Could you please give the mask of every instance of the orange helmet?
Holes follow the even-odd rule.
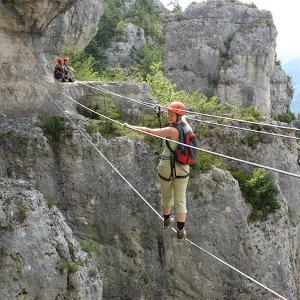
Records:
[[[58,58],[57,61],[58,63],[63,62],[63,59],[62,58]]]
[[[66,57],[65,56],[64,61],[69,61],[69,59],[70,58]]]
[[[175,113],[183,116],[184,114],[185,116],[185,105],[181,102],[177,101],[173,101],[172,104],[171,102],[167,108],[169,110],[175,112]]]

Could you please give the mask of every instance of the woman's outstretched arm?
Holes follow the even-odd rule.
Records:
[[[179,138],[179,133],[177,129],[173,127],[157,128],[154,129],[146,127],[136,126],[130,125],[124,122],[123,127],[127,128],[136,129],[137,129],[146,133],[149,133],[157,135],[163,137],[167,137],[174,140],[178,140]]]

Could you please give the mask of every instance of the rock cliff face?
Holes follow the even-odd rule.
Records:
[[[99,277],[99,272],[94,265],[93,261],[80,248],[64,218],[58,209],[54,206],[50,208],[41,193],[33,189],[31,184],[23,180],[16,180],[0,178],[0,279],[1,299],[85,299],[102,299],[102,283]]]
[[[73,130],[69,123],[65,121],[65,131],[59,140],[54,143],[44,135],[38,120],[24,119],[18,121],[14,120],[7,120],[0,125],[1,150],[0,155],[0,176],[9,176],[13,178],[25,178],[45,194],[46,198],[54,198],[77,237],[89,237],[103,244],[103,253],[100,258],[106,280],[104,287],[104,298],[160,299],[248,299],[255,297],[262,299],[270,299],[270,295],[186,243],[179,245],[175,239],[172,232],[161,229],[161,222],[84,140],[78,132]],[[291,299],[297,299],[297,291],[299,287],[299,228],[298,215],[299,211],[297,181],[281,176],[275,176],[275,181],[280,191],[279,197],[281,208],[277,213],[270,216],[266,222],[248,224],[247,218],[250,212],[250,207],[242,197],[237,181],[227,172],[214,168],[204,175],[196,171],[192,172],[188,188],[188,213],[187,226],[190,239]],[[114,138],[107,140],[99,134],[92,134],[92,140],[107,157],[146,198],[156,209],[160,208],[160,198],[158,181],[155,170],[158,157],[155,150],[140,139],[127,137]],[[203,138],[204,146],[220,144],[216,150],[240,157],[255,157],[255,161],[299,173],[299,168],[291,163],[297,159],[297,146],[293,143],[284,144],[275,140],[267,140],[257,145],[257,151],[246,145],[240,148],[240,142],[233,132],[215,131],[212,136]],[[89,122],[75,115],[71,116],[84,131]],[[264,153],[275,153],[277,159],[266,162]],[[129,119],[130,111],[124,110],[124,116]],[[223,142],[230,139],[228,143]]]
[[[170,17],[166,20],[164,29],[166,45],[165,56],[165,75],[176,83],[178,88],[193,91],[200,87],[205,94],[218,94],[223,103],[228,102],[244,107],[253,105],[265,115],[270,116],[273,112],[277,112],[279,107],[287,107],[290,102],[290,96],[287,88],[271,100],[270,90],[274,93],[274,89],[283,89],[276,86],[272,77],[276,55],[275,50],[275,41],[277,32],[270,12],[260,11],[252,5],[248,5],[233,1],[224,0],[218,1],[210,0],[206,2],[193,3],[178,17]],[[284,106],[277,103],[285,103]]]
[[[58,299],[94,299],[101,296],[101,283],[92,263],[82,251],[72,235],[71,228],[78,239],[93,239],[103,245],[103,253],[98,258],[104,274],[104,299],[249,299],[256,298],[266,300],[272,298],[269,294],[185,242],[178,245],[172,232],[161,229],[162,223],[85,141],[83,137],[65,119],[63,133],[55,139],[42,131],[42,122],[33,115],[44,112],[58,114],[56,107],[48,100],[48,96],[54,97],[62,107],[70,112],[77,125],[85,132],[90,121],[77,113],[76,106],[47,84],[40,80],[48,76],[41,40],[49,23],[73,5],[75,1],[41,1],[36,5],[34,1],[11,2],[2,1],[0,5],[0,50],[1,55],[0,76],[0,178],[0,202],[0,287],[7,297]],[[188,208],[187,231],[190,239],[290,299],[297,299],[297,292],[300,288],[300,254],[298,180],[274,174],[276,186],[280,189],[279,199],[282,208],[269,217],[267,221],[249,224],[247,218],[251,209],[242,196],[237,181],[227,172],[214,167],[209,173],[201,174],[193,169],[188,188]],[[158,160],[157,151],[141,138],[125,136],[106,139],[99,132],[90,136],[95,144],[156,209],[160,209],[160,197],[156,167]],[[295,143],[270,139],[260,140],[255,149],[247,144],[248,139],[230,130],[214,130],[212,135],[201,138],[202,147],[213,147],[216,151],[299,173],[296,163],[298,147]],[[155,103],[147,85],[138,83],[93,83],[127,96]],[[85,104],[93,105],[102,94],[78,82],[70,85],[54,84],[57,88]],[[125,120],[136,123],[145,111],[116,97],[111,100],[120,107]],[[254,45],[263,53],[268,75],[259,74],[262,81],[274,71],[269,64],[274,58],[274,53],[267,46],[259,49],[259,43]],[[215,46],[213,39],[207,48],[214,48],[217,61],[224,42],[222,38]],[[240,7],[247,18],[257,20],[260,12]],[[49,208],[43,197],[35,188],[44,194],[45,198],[57,201],[61,214],[56,207]],[[238,33],[230,42],[229,54],[236,38],[237,48],[244,46]],[[266,29],[262,18],[257,34],[265,35]],[[257,65],[261,63],[259,55],[253,54],[248,61],[253,71],[253,57],[257,57]],[[275,34],[271,23],[268,40],[272,45]],[[235,6],[225,8],[224,14],[234,15]],[[79,271],[73,273],[71,267],[76,262]],[[226,70],[220,67],[220,83]],[[259,96],[265,92],[265,85],[259,88]],[[274,75],[274,82],[284,82],[279,78]],[[225,60],[229,70],[235,67]],[[207,20],[213,17],[207,9]],[[237,81],[237,85],[244,86],[244,81]],[[244,63],[245,57],[241,54],[240,60]],[[244,74],[247,68],[241,63]],[[229,168],[237,167],[227,162]],[[74,6],[71,16],[76,15]],[[72,24],[68,19],[65,24]]]
[[[79,45],[82,47],[86,46],[97,32],[99,20],[103,12],[102,0],[89,0],[87,1],[77,1],[75,5],[57,17],[49,24],[45,33],[42,38],[43,50],[47,57],[51,65],[55,64],[57,57],[62,51],[63,49],[72,44],[74,46]]]
[[[122,33],[119,33],[113,37],[109,44],[109,45],[105,52],[106,58],[101,62],[104,67],[116,68],[118,65],[122,68],[129,68],[136,63],[138,56],[138,51],[142,45],[146,44],[147,42],[155,46],[162,44],[154,37],[149,36],[145,36],[144,29],[139,25],[135,24],[133,18],[128,18],[127,14],[129,9],[138,1],[134,0],[126,0],[122,2],[122,8],[120,12],[123,16],[125,23],[122,28]],[[160,1],[161,0],[152,0],[148,1],[146,7],[150,7],[150,4],[154,8],[153,12],[157,10],[158,12],[162,13],[166,11],[166,9]],[[156,25],[152,24],[152,26],[158,26]],[[141,0],[139,3],[143,3]],[[148,30],[149,26],[151,24],[148,24]]]
[[[294,90],[291,81],[280,65],[275,65],[271,76],[271,87],[270,91],[272,111],[271,114],[273,116],[284,111],[287,111],[290,107],[291,102],[293,98],[294,92]]]
[[[101,8],[102,0],[93,1],[89,1],[89,5],[85,5],[86,1],[79,1],[73,9],[76,0],[66,1],[52,1],[8,1],[0,1],[0,8],[0,108],[0,112],[5,115],[16,116],[38,114],[45,112],[51,112],[53,106],[49,104],[49,97],[51,93],[45,79],[53,82],[53,69],[49,72],[43,51],[42,38],[44,33],[51,44],[57,43],[54,48],[57,49],[62,45],[61,43],[69,41],[76,36],[76,42],[82,42],[91,40],[92,36],[84,37],[82,33],[77,33],[80,31],[86,34],[91,34],[96,31],[97,26],[96,17],[100,17],[102,11],[94,13],[92,9]],[[52,19],[55,25],[57,23],[56,17],[63,20],[66,27],[73,24],[73,27],[69,27],[64,32],[63,40],[56,40],[57,33],[51,25]],[[78,12],[86,11],[86,18],[83,17],[79,18]],[[86,25],[87,20],[93,20],[88,29]],[[49,33],[45,31],[50,23]],[[77,18],[76,25],[72,17]],[[80,26],[87,29],[79,30]],[[71,8],[70,13],[65,11]],[[50,35],[55,34],[55,39]],[[65,12],[65,15],[59,16]]]
[[[103,62],[106,67],[114,68],[118,66],[123,67],[128,67],[132,62],[136,60],[137,51],[142,45],[146,43],[146,40],[144,34],[144,29],[137,27],[134,23],[129,23],[124,26],[123,30],[122,41],[112,42],[110,46],[106,51],[107,58]]]

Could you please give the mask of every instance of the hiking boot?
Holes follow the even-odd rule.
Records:
[[[71,78],[69,78],[68,80],[69,82],[73,82],[75,81]]]
[[[164,219],[164,223],[163,228],[166,229],[170,228],[171,225],[175,222],[174,218],[170,217],[168,219]]]
[[[177,241],[184,241],[185,238],[187,234],[185,229],[183,228],[182,230],[178,230],[177,228]]]
[[[61,81],[62,82],[66,82],[66,81],[63,77]]]

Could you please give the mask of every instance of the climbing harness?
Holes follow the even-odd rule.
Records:
[[[145,203],[162,221],[163,218],[153,207],[134,187],[121,173],[102,153],[91,140],[90,137],[85,134],[74,122],[69,116],[57,103],[53,98],[49,98],[59,109],[66,117],[72,124],[74,128],[78,130],[92,147],[97,151],[100,155],[112,168],[130,187]],[[272,294],[277,296],[284,300],[288,300],[287,299],[258,281],[246,274],[231,265],[203,248],[190,240],[191,239],[184,239],[189,243],[202,251],[221,263],[225,265],[256,284],[272,293]],[[170,228],[176,233],[176,229],[173,227]]]

